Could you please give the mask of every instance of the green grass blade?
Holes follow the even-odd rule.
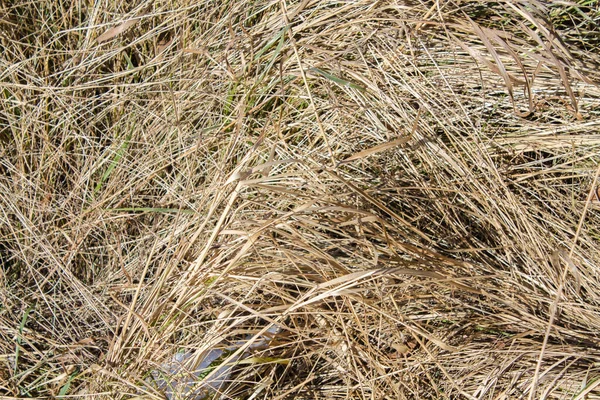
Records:
[[[279,37],[279,42],[267,66],[261,75],[257,82],[261,82],[264,78],[265,76],[271,69],[284,46],[285,40],[285,34],[280,34]],[[284,28],[282,32],[285,33],[286,28]]]
[[[94,189],[94,197],[100,191],[103,185],[108,179],[113,171],[116,167],[121,159],[128,148],[130,143],[131,135],[130,133],[114,156],[110,163],[110,164],[102,176]]]
[[[23,316],[19,325],[19,333],[16,339],[17,344],[16,346],[15,355],[14,368],[13,368],[15,375],[18,368],[18,363],[20,354],[20,350],[22,342],[22,336],[24,328],[30,314],[34,307],[33,305],[29,306],[23,315]]]
[[[285,36],[285,34],[287,31],[288,27],[286,26],[281,30],[255,55],[254,60],[255,61],[256,61],[267,51],[276,43],[279,41],[282,41]]]
[[[316,73],[324,77],[329,80],[334,82],[340,85],[340,86],[344,86],[348,87],[362,91],[366,91],[367,90],[363,87],[358,85],[335,76],[327,72],[317,68],[313,67],[308,70]]]
[[[70,375],[67,381],[61,388],[57,397],[59,399],[64,397],[67,393],[71,386],[72,381],[73,381],[78,374],[80,369],[76,368]]]

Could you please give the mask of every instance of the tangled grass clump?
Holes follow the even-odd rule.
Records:
[[[597,2],[473,1],[203,1],[173,0],[0,2],[0,314],[0,396],[27,398],[177,398],[165,384],[198,380],[196,390],[224,375],[229,380],[203,397],[243,399],[600,399],[600,118],[598,10]],[[195,371],[215,348],[223,352],[202,374]],[[166,367],[177,353],[186,361],[180,371]],[[163,385],[150,383],[158,373]]]

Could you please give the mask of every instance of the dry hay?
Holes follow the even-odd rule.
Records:
[[[267,346],[238,349],[218,362],[231,365],[231,380],[216,397],[227,399],[600,399],[600,303],[597,168],[599,159],[598,6],[561,2],[551,7],[538,2],[250,1],[81,2],[2,2],[0,8],[0,88],[0,392],[8,396],[60,396],[95,398],[163,397],[146,379],[177,351],[193,352],[196,362],[211,349],[279,329]]]

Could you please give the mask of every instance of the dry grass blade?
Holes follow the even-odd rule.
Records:
[[[0,6],[0,365],[0,395],[10,398],[297,399],[600,399],[600,208],[597,202],[600,147],[600,75],[599,9],[594,2],[482,1],[413,2],[371,1],[320,2],[313,0],[79,2],[3,2]]]
[[[469,18],[469,21],[475,32],[483,42],[487,50],[492,57],[499,73],[503,79],[508,91],[510,98],[514,105],[513,85],[504,65],[494,47],[490,41],[488,37],[489,33],[484,31],[476,24]]]
[[[550,59],[559,72],[562,83],[570,98],[574,113],[577,119],[583,119],[579,113],[577,100],[573,91],[563,63],[554,53],[553,49],[557,49],[563,60],[567,60],[570,58],[567,50],[560,43],[560,39],[554,35],[536,18],[528,11],[522,7],[517,6],[509,3],[509,6],[516,10],[520,14],[522,15],[540,31],[545,36],[546,40],[541,39],[534,31],[527,27],[525,28],[530,34],[545,50],[546,54]],[[559,41],[558,45],[553,44],[557,41]]]
[[[418,127],[419,120],[422,112],[420,107],[413,123],[412,124],[412,128],[408,136],[395,139],[386,143],[381,144],[359,152],[345,159],[338,164],[339,165],[363,158],[370,156],[370,155],[378,153],[407,143],[413,138]]]
[[[528,102],[529,102],[529,109],[528,109],[530,113],[534,111],[533,100],[533,94],[531,88],[531,83],[524,65],[520,57],[516,52],[506,41],[502,39],[497,31],[492,29],[485,29],[486,34],[488,35],[506,51],[512,58],[519,68],[523,75],[523,82],[522,82],[526,89]],[[511,101],[512,99],[514,105],[514,98],[515,97],[511,96]]]

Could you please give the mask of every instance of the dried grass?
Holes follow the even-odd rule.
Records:
[[[232,380],[215,399],[600,399],[600,223],[597,172],[600,155],[600,120],[598,3],[528,2],[260,1],[230,2],[165,1],[107,2],[0,2],[0,265],[0,395],[9,397],[164,398],[146,379],[179,350],[193,352],[196,364],[213,347],[225,348],[251,335],[254,339],[219,362],[232,362]],[[281,328],[266,348],[250,347],[274,326]]]

